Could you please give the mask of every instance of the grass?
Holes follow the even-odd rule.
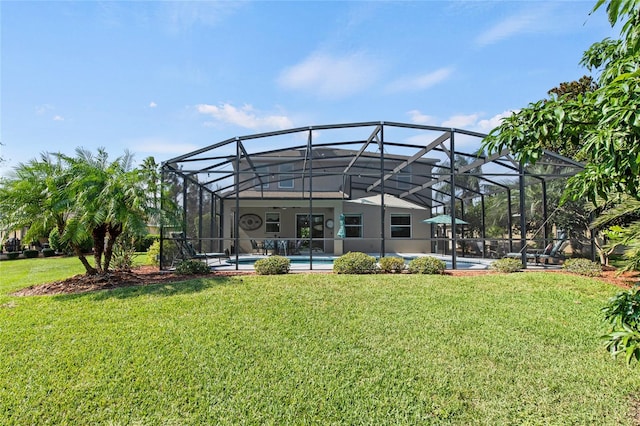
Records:
[[[355,276],[322,274],[215,278],[78,295],[20,298],[6,295],[20,285],[5,276],[19,277],[20,262],[0,264],[0,424],[395,424],[631,424],[629,395],[640,395],[640,369],[609,359],[598,339],[601,329],[599,308],[617,290],[595,280],[561,274],[529,273],[464,277],[398,275]]]

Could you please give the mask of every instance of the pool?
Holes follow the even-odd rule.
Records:
[[[321,256],[312,256],[312,265],[333,265],[334,259],[337,257]],[[302,265],[310,263],[310,256],[286,256],[290,261],[292,265]],[[240,257],[238,260],[238,265],[253,265],[257,260],[267,258],[265,257]],[[235,265],[236,259],[232,258],[226,261],[230,264]]]
[[[457,260],[457,269],[487,269],[489,264],[477,261],[461,260]],[[332,266],[337,256],[327,256],[320,255],[312,257],[312,266]],[[310,256],[287,256],[290,260],[292,267],[298,266],[298,268],[305,265],[309,265],[310,261]],[[266,257],[256,256],[241,256],[238,260],[238,266],[253,266],[256,261]],[[450,259],[444,259],[446,264],[446,269],[452,269],[452,264]],[[225,262],[230,265],[235,265],[235,259],[233,257]],[[415,257],[403,257],[406,263],[407,263]],[[375,256],[377,260],[379,257]]]

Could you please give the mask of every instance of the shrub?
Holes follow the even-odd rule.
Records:
[[[390,256],[388,257],[384,257],[379,260],[379,265],[381,270],[386,273],[402,272],[405,266],[404,258]]]
[[[333,266],[333,271],[339,274],[371,274],[377,272],[377,263],[375,257],[359,252],[350,252],[335,259]]]
[[[290,269],[290,259],[280,256],[275,255],[265,258],[257,260],[254,265],[255,270],[257,274],[264,275],[268,275],[287,274]]]
[[[25,258],[37,258],[39,255],[39,251],[37,250],[24,250],[23,253]]]
[[[125,232],[115,242],[113,249],[111,264],[116,271],[130,271],[133,266],[133,260],[136,251],[134,239]]]
[[[136,252],[147,252],[152,245],[157,241],[159,241],[160,236],[157,234],[148,234],[142,237],[137,237],[135,240],[135,248]]]
[[[428,274],[441,274],[445,271],[446,264],[444,261],[431,256],[425,256],[412,259],[408,264],[408,268],[409,273]]]
[[[6,255],[8,260],[14,260],[19,258],[20,252],[7,252]]]
[[[160,242],[161,241],[157,240],[152,243],[147,252],[147,256],[148,260],[151,264],[155,266],[159,266],[160,246]]]
[[[582,258],[577,258],[573,259],[569,259],[564,262],[563,267],[564,270],[581,275],[591,277],[596,277],[601,275],[602,269],[601,264]]]
[[[64,253],[68,252],[67,245],[64,243],[62,241],[57,228],[54,228],[49,235],[49,242],[50,246],[55,252]]]
[[[68,255],[73,254],[73,250],[67,242],[63,241],[59,233],[57,228],[53,228],[49,235],[49,246],[53,249],[58,253],[62,253]],[[83,253],[90,253],[93,248],[93,241],[91,236],[87,236],[80,242],[79,247]]]
[[[631,364],[633,361],[640,362],[640,287],[619,293],[610,299],[607,304],[602,310],[606,322],[610,324],[609,334],[602,336],[605,341],[605,346],[614,358],[623,353],[628,364]]]
[[[177,265],[175,270],[177,274],[183,275],[187,275],[204,274],[210,273],[210,269],[207,264],[198,260],[191,259],[187,260],[183,260]]]
[[[55,250],[51,248],[46,248],[42,250],[43,257],[50,257],[55,255]]]
[[[505,273],[512,273],[520,271],[522,268],[522,262],[520,259],[512,258],[502,258],[492,262],[491,267],[494,271]]]

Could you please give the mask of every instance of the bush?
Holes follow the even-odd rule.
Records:
[[[67,242],[62,241],[57,228],[53,228],[48,237],[50,247],[56,251],[54,252],[61,253],[67,255],[73,254],[73,250]],[[93,248],[93,241],[91,236],[87,236],[79,245],[80,248],[83,253],[88,253],[92,252]]]
[[[39,251],[37,250],[24,250],[23,253],[25,258],[37,258],[39,255]]]
[[[614,358],[621,354],[625,355],[626,362],[630,365],[633,361],[640,362],[640,286],[620,293],[610,299],[607,304],[602,310],[605,320],[610,326],[609,333],[601,337],[605,340],[605,346]]]
[[[134,238],[133,238],[125,232],[115,241],[112,254],[111,265],[116,271],[130,271],[133,266],[133,261],[136,251]]]
[[[257,260],[254,265],[255,270],[257,274],[264,275],[268,275],[287,274],[290,269],[290,259],[280,256],[275,255],[265,258]]]
[[[55,250],[51,248],[46,248],[42,250],[43,257],[51,257],[55,255]]]
[[[181,261],[177,266],[175,270],[177,274],[183,275],[187,275],[204,274],[210,273],[210,269],[208,265],[202,261],[190,259]]]
[[[333,266],[333,271],[339,274],[371,274],[377,272],[377,263],[375,257],[359,252],[350,252],[335,259]]]
[[[564,262],[563,267],[564,270],[581,275],[591,277],[596,277],[601,275],[602,269],[601,264],[582,258],[577,258],[573,259],[569,259]]]
[[[50,233],[48,238],[50,246],[55,252],[64,253],[68,253],[67,245],[64,243],[62,241],[57,228],[54,228]]]
[[[522,268],[522,262],[520,259],[512,258],[502,258],[492,262],[491,267],[494,271],[505,273],[512,273],[520,271]]]
[[[386,273],[403,272],[405,265],[404,259],[399,257],[395,257],[389,256],[391,257],[384,257],[379,260],[379,265],[381,270]]]
[[[157,240],[152,243],[147,252],[147,258],[150,263],[155,266],[159,266],[160,246],[160,242],[161,241]]]
[[[160,236],[157,234],[148,234],[142,237],[137,237],[135,240],[135,248],[136,252],[147,252],[154,243],[159,240]]]
[[[19,258],[20,252],[7,252],[6,255],[8,260],[14,260]]]
[[[445,271],[446,264],[444,261],[431,256],[425,256],[412,259],[408,264],[408,268],[409,273],[430,274],[441,274]]]

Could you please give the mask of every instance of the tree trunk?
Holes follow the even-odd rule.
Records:
[[[107,227],[107,231],[109,235],[106,248],[104,255],[104,270],[108,271],[113,254],[113,248],[115,244],[116,239],[122,234],[122,224],[116,225],[111,225]]]
[[[86,258],[82,252],[80,246],[70,243],[71,247],[73,248],[74,252],[77,256],[83,265],[85,269],[87,275],[95,275],[98,271],[93,267],[91,266]],[[65,228],[65,223],[59,219],[57,226],[58,226],[59,235],[63,235]]]
[[[92,229],[93,246],[95,265],[96,270],[100,273],[106,272],[106,268],[103,268],[102,257],[104,252],[105,244],[105,238],[107,230],[107,224],[101,224]]]
[[[91,266],[86,258],[82,252],[79,246],[75,245],[73,245],[73,247],[74,251],[85,268],[87,276],[88,275],[94,275],[98,272],[95,268]]]

